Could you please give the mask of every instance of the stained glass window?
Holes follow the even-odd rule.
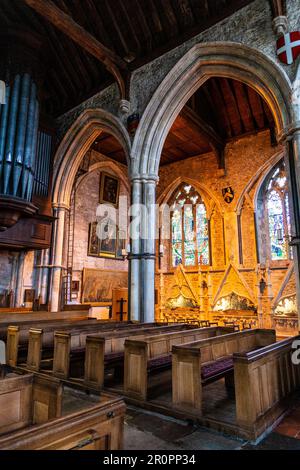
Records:
[[[193,186],[183,183],[173,196],[171,225],[172,227],[172,266],[175,267],[182,263],[188,267],[199,265],[209,265],[210,261],[209,248],[209,227],[205,205],[202,200],[200,195]]]
[[[290,213],[289,209],[287,181],[284,164],[282,162],[279,167],[277,167],[268,185],[266,198],[268,221],[271,256],[271,260],[283,260],[291,257],[291,251],[288,242],[291,231],[290,220]]]

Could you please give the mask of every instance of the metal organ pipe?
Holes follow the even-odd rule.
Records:
[[[34,135],[35,121],[36,105],[37,107],[36,96],[36,87],[34,83],[31,83],[31,87],[29,107],[28,114],[25,145],[24,157],[22,189],[22,198],[25,198],[26,194],[29,177],[31,157],[32,155],[32,150]]]
[[[1,110],[0,131],[0,194],[2,191],[2,186],[1,182],[3,171],[4,164],[5,146],[5,139],[7,127],[8,117],[8,111],[9,107],[8,104],[6,105],[2,105],[0,106]],[[9,103],[10,97],[10,87],[6,85],[6,102]]]
[[[21,91],[18,114],[18,118],[16,138],[16,146],[14,155],[13,178],[13,195],[17,197],[18,188],[21,175],[23,167],[24,159],[24,148],[26,135],[27,123],[29,101],[30,85],[30,76],[27,74],[25,74],[22,79],[22,84]]]
[[[11,99],[9,105],[10,106],[9,113],[9,117],[7,130],[6,141],[5,157],[4,164],[4,194],[11,194],[9,185],[13,159],[15,139],[16,128],[18,109],[19,97],[20,89],[20,85],[21,79],[19,74],[15,78],[12,93]]]
[[[39,121],[39,109],[36,86],[29,74],[25,73],[24,75],[17,74],[11,87],[8,85],[6,91],[7,95],[6,104],[0,106],[1,111],[0,124],[0,195],[9,196],[23,199],[29,202],[31,201],[34,177],[36,158],[36,145]]]

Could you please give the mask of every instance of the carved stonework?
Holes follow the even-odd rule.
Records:
[[[296,294],[289,296],[281,299],[274,310],[274,314],[277,316],[297,316],[298,313],[297,304]]]
[[[213,310],[216,311],[226,311],[230,310],[243,311],[256,311],[256,308],[251,300],[245,297],[239,295],[234,292],[231,293],[231,294],[224,297],[221,297],[217,302]]]

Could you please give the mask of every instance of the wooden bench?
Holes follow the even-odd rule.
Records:
[[[98,320],[86,320],[88,321],[76,322],[53,322],[44,327],[43,328],[43,333],[42,344],[44,348],[48,347],[53,349],[54,343],[54,332],[58,330],[70,331],[88,331],[92,332],[98,329],[103,331],[117,328],[119,329],[136,327],[136,324],[129,322],[128,323],[122,322],[109,322]],[[29,332],[31,328],[26,325],[22,327],[18,326],[11,326],[8,328],[6,349],[7,363],[14,368],[18,363],[18,362],[26,360],[28,350]],[[151,323],[150,325],[156,326],[158,323]]]
[[[81,411],[38,425],[29,426],[23,429],[1,436],[0,437],[0,450],[121,450],[123,447],[123,431],[125,408],[124,402],[119,398],[103,393],[99,404]]]
[[[140,336],[146,334],[156,335],[163,334],[170,331],[179,331],[191,328],[187,325],[182,325],[175,325],[156,327],[141,326],[135,329],[108,331],[90,335],[82,332],[80,335],[80,344],[72,341],[73,337],[73,332],[55,332],[54,356],[53,359],[52,375],[68,382],[72,383],[72,379],[82,379],[82,384],[85,388],[89,388],[98,390],[103,387],[105,367],[118,368],[118,372],[123,369],[124,355],[124,344],[126,339],[130,336]],[[32,357],[27,360],[31,360],[30,368],[32,368]],[[37,332],[32,332],[35,337]]]
[[[288,398],[296,391],[300,389],[300,365],[294,364],[292,360],[292,355],[294,351],[293,346],[294,341],[300,341],[300,336],[287,339],[251,352],[241,352],[233,354],[236,404],[236,420],[242,435],[249,439],[256,439],[281,416],[290,404]]]
[[[254,350],[276,342],[276,334],[274,330],[247,330],[210,338],[182,345],[175,345],[172,349],[172,403],[175,408],[194,413],[201,417],[202,411],[202,387],[225,376],[227,382],[227,386],[234,386],[233,379],[233,354],[239,352],[245,352]]]
[[[45,326],[50,325],[54,323],[69,323],[93,321],[97,321],[96,319],[90,318],[90,320],[87,316],[81,317],[57,318],[47,319],[40,319],[36,313],[36,319],[27,320],[25,315],[22,320],[16,321],[11,320],[9,321],[3,321],[5,322],[0,321],[0,339],[6,342],[7,334],[7,330],[9,326],[18,326],[21,328],[28,329],[37,325],[37,324]]]
[[[172,362],[172,357],[171,353],[173,344],[181,344],[206,338],[210,338],[232,332],[232,328],[218,327],[208,327],[210,328],[195,329],[184,331],[170,333],[157,336],[139,337],[138,339],[132,338],[126,339],[125,344],[124,375],[124,393],[128,396],[135,399],[143,401],[147,399],[151,386],[148,377],[151,373],[161,371],[165,369],[170,369]],[[158,385],[162,389],[163,385],[170,386],[170,381],[167,377],[164,385],[161,379]]]
[[[120,328],[113,323],[109,328],[100,324],[92,327],[65,329],[59,332],[51,332],[53,341],[50,344],[49,331],[45,340],[45,334],[43,330],[38,328],[31,328],[29,332],[28,349],[26,365],[27,369],[38,372],[41,366],[41,361],[43,361],[42,366],[45,367],[45,360],[50,360],[51,366],[54,356],[60,363],[62,357],[67,356],[68,360],[62,359],[65,364],[70,364],[70,359],[69,355],[72,350],[76,355],[84,354],[86,339],[88,335],[92,334],[105,335],[109,334],[113,336],[114,334],[119,335],[123,334],[128,336],[127,331],[140,331],[146,328],[150,331],[157,328],[173,328],[167,325],[158,327],[156,323],[140,324],[129,324],[125,327]],[[55,354],[55,346],[61,350]],[[179,329],[179,325],[172,327]],[[54,339],[60,337],[60,341]],[[65,373],[64,377],[69,374]]]
[[[2,366],[0,370],[0,435],[36,423],[42,423],[54,418],[61,416],[62,383],[57,379],[51,380],[46,377],[36,377],[32,374],[21,374],[14,372],[6,366]]]

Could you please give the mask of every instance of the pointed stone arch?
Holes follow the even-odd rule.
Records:
[[[108,132],[118,140],[124,149],[128,165],[129,167],[130,161],[131,141],[128,133],[121,121],[110,113],[101,109],[88,109],[82,113],[68,131],[60,144],[55,156],[54,163],[53,179],[54,183],[53,190],[53,202],[54,206],[63,206],[68,207],[73,184],[77,170],[83,157],[88,150],[95,139],[103,131]]]
[[[235,79],[243,82],[255,89],[268,104],[275,120],[277,136],[281,137],[289,126],[291,122],[290,100],[292,88],[291,83],[286,73],[272,60],[253,48],[238,43],[228,42],[215,42],[195,45],[172,69],[155,92],[142,117],[134,139],[132,151],[132,175],[139,177],[145,176],[152,177],[157,177],[162,148],[168,133],[175,119],[187,101],[201,85],[211,77],[220,76]]]

